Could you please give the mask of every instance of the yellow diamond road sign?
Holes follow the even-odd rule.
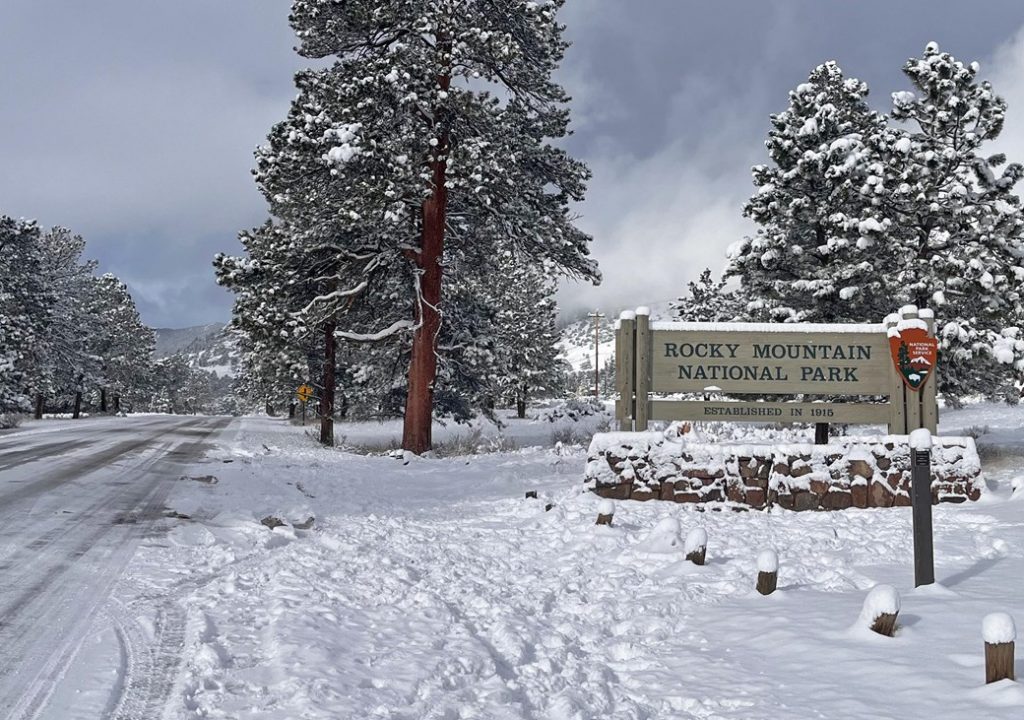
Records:
[[[302,384],[297,390],[297,395],[300,401],[305,403],[311,399],[313,395],[313,388],[307,384]]]

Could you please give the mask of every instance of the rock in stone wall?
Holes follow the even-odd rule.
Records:
[[[760,508],[776,505],[793,510],[910,506],[910,452],[907,436],[867,436],[836,438],[827,445],[797,444],[764,445],[702,442],[672,426],[665,432],[609,433],[595,435],[590,447],[586,479],[602,497],[641,500],[659,499],[680,502],[728,502]],[[932,455],[932,503],[977,500],[984,486],[979,459],[973,439],[966,437],[935,437]]]

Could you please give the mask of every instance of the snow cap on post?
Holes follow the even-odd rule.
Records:
[[[890,637],[894,635],[896,627],[896,620],[901,606],[899,594],[895,587],[885,584],[879,584],[870,590],[864,601],[859,619],[860,624],[878,634]]]
[[[598,513],[604,515],[613,515],[615,510],[615,505],[613,501],[609,499],[603,499],[598,506]]]
[[[1013,617],[1007,613],[1003,612],[996,612],[985,616],[982,623],[982,630],[984,642],[990,644],[998,644],[1014,642],[1016,635],[1015,623]]]
[[[687,535],[684,548],[685,553],[689,554],[707,546],[708,540],[707,531],[703,528],[693,528]]]
[[[625,310],[620,313],[619,320],[634,320],[637,314],[633,311]]]
[[[635,314],[637,315],[650,316],[650,308],[646,306],[641,306],[636,309]]]
[[[934,319],[935,315],[934,311],[929,308],[920,308],[918,313],[919,318],[926,320],[930,319]]]
[[[779,563],[777,552],[772,549],[767,549],[760,552],[757,557],[757,568],[758,572],[769,573],[775,573],[778,571]]]
[[[694,528],[688,534],[685,541],[684,552],[686,559],[698,566],[703,566],[706,561],[706,551],[708,540],[708,536],[705,528]]]
[[[920,428],[911,432],[909,438],[909,443],[912,450],[919,451],[930,451],[933,446],[932,436],[930,432],[927,428]]]

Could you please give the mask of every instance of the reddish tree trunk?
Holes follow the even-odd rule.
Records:
[[[320,403],[321,413],[320,442],[326,446],[334,446],[334,402],[336,387],[336,356],[335,323],[327,322],[324,327],[324,357],[322,394]]]
[[[403,448],[419,455],[432,448],[432,417],[433,395],[437,366],[436,343],[441,321],[440,310],[442,282],[442,261],[447,210],[446,163],[443,158],[431,161],[432,182],[431,193],[422,206],[421,243],[416,263],[420,271],[420,296],[416,310],[417,330],[414,334],[408,379],[408,391],[404,418]],[[434,152],[444,155],[449,151],[447,133],[442,133]],[[440,89],[448,90],[450,77],[438,77]]]

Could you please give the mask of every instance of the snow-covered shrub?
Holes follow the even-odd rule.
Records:
[[[18,427],[21,423],[23,417],[19,414],[13,413],[0,413],[0,429],[9,429]]]
[[[545,410],[538,415],[537,419],[552,422],[565,419],[578,422],[585,418],[608,414],[603,403],[592,398],[572,398]]]

